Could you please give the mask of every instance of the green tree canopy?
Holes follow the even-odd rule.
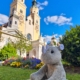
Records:
[[[27,40],[26,38],[21,32],[17,31],[16,34],[17,37],[20,37],[18,38],[17,39],[15,42],[12,42],[13,46],[18,50],[20,51],[20,56],[22,53],[22,52],[26,50],[26,52],[29,52],[32,48],[32,46],[31,41]]]
[[[9,43],[3,47],[0,52],[0,54],[4,54],[2,55],[4,56],[8,55],[8,57],[16,57],[17,56],[17,52],[13,45],[10,43]]]
[[[62,40],[59,41],[64,44],[65,48],[62,52],[62,56],[64,60],[68,61],[70,63],[75,66],[80,66],[80,26],[75,26],[77,27],[70,27],[70,31],[67,30],[65,34],[62,39]]]

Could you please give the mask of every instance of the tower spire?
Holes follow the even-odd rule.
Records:
[[[32,2],[32,6],[33,6],[37,7],[37,3],[36,0],[33,0]]]

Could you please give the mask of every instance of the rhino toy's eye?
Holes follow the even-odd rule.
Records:
[[[55,51],[51,50],[51,54],[55,53],[53,52]]]

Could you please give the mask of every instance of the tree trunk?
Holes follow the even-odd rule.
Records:
[[[21,49],[20,51],[20,57],[21,55]]]

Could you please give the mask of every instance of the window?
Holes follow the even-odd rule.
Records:
[[[34,24],[34,21],[31,23]]]
[[[23,12],[20,8],[20,13],[24,13]]]
[[[31,25],[31,20],[29,20],[29,25]]]
[[[38,20],[36,20],[36,23],[38,23]]]
[[[10,24],[12,24],[12,21],[10,21]]]
[[[17,21],[15,21],[15,24],[17,24]]]
[[[30,38],[32,38],[30,33],[27,34],[27,39],[30,40],[32,39]]]

